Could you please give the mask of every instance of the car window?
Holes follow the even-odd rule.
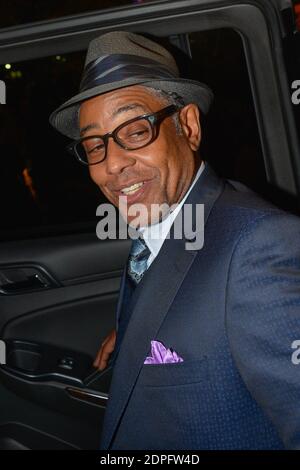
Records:
[[[82,230],[82,224],[89,223],[91,227],[96,225],[96,208],[105,198],[89,177],[88,170],[66,152],[65,147],[69,140],[54,130],[48,123],[49,114],[63,102],[77,92],[84,62],[85,50],[16,63],[0,65],[0,79],[5,81],[7,89],[7,104],[0,107],[1,126],[0,131],[0,168],[2,179],[0,190],[1,200],[6,202],[1,207],[1,239],[17,239],[23,230],[29,236]],[[263,195],[269,198],[261,146],[242,41],[238,33],[228,29],[190,33],[189,38],[192,60],[187,60],[177,48],[173,49],[184,76],[205,82],[214,90],[215,100],[207,119],[203,118],[203,138],[200,154],[223,176],[242,181]],[[280,196],[278,200],[285,203]],[[163,43],[168,38],[162,38]]]
[[[189,35],[192,58],[191,76],[208,84],[213,89],[215,96],[214,103],[208,116],[204,121],[203,140],[201,149],[203,158],[208,160],[220,175],[243,183],[262,196],[283,209],[299,214],[299,205],[297,198],[268,183],[266,174],[262,148],[247,65],[242,41],[240,36],[236,31],[229,29],[221,29],[217,31],[196,32]],[[292,59],[292,50],[291,52],[290,62],[295,63]]]
[[[58,226],[58,231],[68,224],[84,222],[95,220],[96,207],[104,198],[98,189],[90,181],[87,169],[79,165],[65,149],[68,140],[52,129],[48,121],[50,112],[69,97],[77,92],[84,60],[85,52],[77,52],[68,54],[16,63],[1,65],[0,79],[4,80],[6,87],[7,104],[0,107],[1,126],[0,131],[0,145],[1,153],[0,168],[2,183],[0,188],[1,200],[5,202],[2,212],[1,222],[2,236],[7,232],[11,238],[15,236],[10,231],[33,227]]]
[[[203,133],[203,158],[207,158],[223,176],[240,180],[258,190],[266,181],[262,151],[246,62],[241,38],[235,31],[228,29],[224,29],[217,31],[191,33],[189,37],[192,56],[192,73],[195,78],[208,84],[214,92],[215,99],[207,120],[206,126]]]
[[[297,31],[290,35],[287,35],[283,40],[283,45],[285,64],[286,69],[288,76],[289,81],[291,88],[291,100],[296,124],[299,138],[300,140],[300,1],[295,6],[296,21]]]

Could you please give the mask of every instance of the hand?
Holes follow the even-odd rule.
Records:
[[[110,356],[114,349],[116,340],[116,331],[114,328],[103,341],[94,361],[93,366],[98,369],[103,370],[107,367],[108,361]]]

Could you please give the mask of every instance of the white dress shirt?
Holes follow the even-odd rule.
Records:
[[[193,180],[191,185],[186,193],[184,197],[172,212],[170,212],[166,218],[160,222],[155,224],[140,228],[139,231],[142,235],[146,244],[149,249],[151,253],[148,259],[147,264],[147,269],[154,260],[158,254],[168,234],[177,215],[180,211],[183,205],[194,186],[202,173],[205,167],[204,161],[202,162]]]

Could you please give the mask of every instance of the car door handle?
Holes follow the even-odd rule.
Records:
[[[60,286],[59,284],[45,269],[38,266],[26,265],[20,266],[0,266],[0,294],[10,295],[38,291]]]
[[[109,397],[108,394],[103,393],[96,391],[89,391],[84,389],[80,389],[72,387],[67,387],[66,390],[69,395],[73,398],[89,403],[105,408]]]

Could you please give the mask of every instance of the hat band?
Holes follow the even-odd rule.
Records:
[[[120,54],[112,54],[110,55],[102,56],[89,63],[85,68],[80,86],[80,92],[97,86],[120,81],[129,78],[139,78],[142,80],[177,78],[170,70],[154,60],[134,55]]]

